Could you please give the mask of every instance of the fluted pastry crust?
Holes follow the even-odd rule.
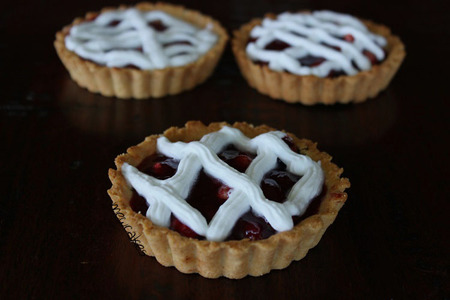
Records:
[[[303,154],[310,156],[314,161],[320,161],[325,175],[326,193],[323,198],[317,214],[311,216],[298,223],[292,230],[278,233],[267,239],[255,241],[247,240],[216,242],[185,237],[174,231],[164,227],[157,226],[144,216],[132,210],[129,203],[132,196],[132,190],[121,173],[121,167],[124,162],[137,166],[145,158],[155,153],[156,149],[156,140],[161,135],[153,135],[148,137],[141,143],[128,149],[126,154],[120,155],[114,160],[118,170],[110,169],[109,176],[113,187],[108,191],[116,211],[120,211],[120,219],[125,228],[147,255],[155,257],[159,263],[165,266],[174,266],[183,273],[198,273],[202,276],[209,278],[216,278],[221,276],[236,279],[249,275],[258,276],[268,273],[273,269],[284,269],[293,261],[302,259],[310,249],[317,244],[327,228],[334,220],[339,210],[347,200],[347,194],[343,191],[350,186],[349,179],[340,177],[343,170],[331,162],[331,156],[318,150],[315,143],[305,139],[299,139],[293,135],[288,133]],[[189,121],[183,128],[171,127],[162,134],[170,140],[187,142],[200,139],[203,135],[219,130],[228,123],[212,123],[207,126],[197,121]],[[265,125],[255,127],[246,123],[236,123],[230,126],[240,129],[247,137],[252,138],[262,133],[275,130]]]
[[[130,68],[109,68],[84,59],[66,48],[64,40],[72,26],[93,19],[101,13],[106,11],[130,8],[123,5],[117,8],[105,8],[98,12],[88,12],[84,18],[77,18],[70,24],[57,33],[54,45],[61,60],[75,82],[80,86],[86,88],[92,92],[97,92],[105,96],[113,96],[126,99],[132,98],[141,99],[152,97],[156,98],[180,93],[191,89],[205,81],[212,73],[222,54],[228,39],[227,31],[215,20],[196,11],[187,9],[181,6],[162,3],[151,3],[143,2],[134,6],[142,11],[155,10],[160,10],[202,28],[209,24],[213,25],[211,30],[218,35],[218,41],[207,53],[194,62],[183,66],[152,70],[145,70]]]
[[[266,66],[257,64],[248,58],[245,50],[248,42],[251,30],[256,26],[261,24],[262,19],[255,19],[233,32],[232,49],[242,74],[250,86],[262,93],[274,99],[294,103],[298,102],[308,106],[321,103],[326,105],[338,103],[361,102],[374,97],[387,87],[400,66],[406,54],[404,45],[398,36],[393,35],[388,27],[366,20],[361,20],[371,32],[381,35],[387,39],[387,57],[383,62],[366,71],[362,71],[352,76],[341,76],[334,78],[322,78],[311,75],[302,76],[284,72],[273,71]],[[275,18],[275,14],[267,14],[266,17]]]

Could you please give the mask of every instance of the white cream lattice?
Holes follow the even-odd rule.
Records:
[[[286,70],[291,73],[299,75],[314,75],[320,77],[327,77],[331,70],[343,71],[348,75],[353,75],[359,72],[358,70],[369,70],[372,66],[370,60],[362,53],[363,49],[372,52],[379,61],[384,60],[385,54],[382,48],[386,45],[386,39],[382,36],[371,33],[361,21],[349,15],[326,11],[315,11],[311,13],[282,13],[275,19],[265,18],[261,25],[252,29],[250,36],[258,40],[248,43],[246,50],[247,54],[252,60],[268,62],[268,67],[273,70],[278,71]],[[326,61],[317,66],[308,66],[302,65],[299,59],[309,55],[326,58]],[[276,39],[292,46],[281,51],[269,50],[264,48]],[[342,39],[347,35],[351,35],[355,41],[349,42]],[[331,47],[339,47],[339,51]],[[354,67],[353,62],[358,67]]]
[[[194,61],[207,52],[216,42],[218,38],[212,31],[209,25],[202,30],[193,25],[176,18],[162,11],[144,11],[134,8],[124,10],[108,11],[100,14],[96,19],[90,22],[83,22],[72,27],[65,39],[65,44],[67,48],[84,58],[109,67],[124,67],[130,65],[143,69],[159,69],[184,65]],[[162,31],[155,30],[149,23],[159,21],[167,28]],[[108,26],[113,22],[120,22],[115,26]]]
[[[222,241],[229,235],[235,223],[244,213],[251,208],[256,215],[263,216],[276,231],[284,231],[292,229],[293,225],[292,216],[303,214],[313,198],[320,193],[324,179],[324,175],[319,163],[315,162],[307,156],[296,153],[281,139],[286,135],[278,130],[262,134],[252,139],[248,138],[237,129],[229,127],[224,127],[219,131],[205,135],[201,140],[188,143],[179,142],[171,143],[165,136],[157,139],[157,152],[181,161],[174,176],[164,180],[157,179],[141,172],[136,168],[126,163],[122,165],[122,173],[128,182],[139,194],[145,198],[149,207],[147,211],[147,217],[155,224],[166,227],[170,226],[170,217],[171,213],[197,233],[212,241]],[[228,199],[221,205],[209,224],[201,213],[185,201],[202,167],[207,174],[218,179],[231,188]],[[285,164],[288,171],[302,177],[292,188],[283,204],[266,199],[259,185],[265,174],[276,166],[278,158]],[[244,173],[239,172],[222,161],[217,155],[224,147],[231,144],[239,150],[257,155]]]

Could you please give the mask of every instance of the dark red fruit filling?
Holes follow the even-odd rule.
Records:
[[[166,179],[171,177],[175,174],[178,167],[179,161],[173,158],[169,158],[163,155],[159,154],[155,154],[144,159],[138,167],[140,171],[147,174],[159,179]]]
[[[157,20],[149,22],[146,24],[151,27],[155,30],[159,32],[161,32],[165,31],[168,27],[160,20]],[[166,47],[174,45],[192,45],[192,43],[188,41],[174,41],[176,42],[172,42],[161,45],[164,47]],[[107,23],[107,27],[114,27],[118,26],[121,22],[121,20],[112,20],[108,25]],[[133,64],[129,64],[123,67],[125,68],[138,69],[141,69]],[[139,46],[139,48],[132,49],[139,52],[143,52],[143,48]],[[92,21],[96,19],[97,16],[95,16],[89,19],[88,20],[88,21]],[[176,54],[178,55],[187,54],[184,52]],[[121,48],[116,48],[113,50],[118,50]]]
[[[135,192],[134,191],[132,197],[130,201],[130,205],[133,211],[140,213],[145,216],[148,209],[148,206],[146,201],[145,198],[144,198]]]
[[[347,75],[346,74],[344,71],[340,70],[331,70],[328,75],[327,77],[331,78],[335,78],[343,75]]]
[[[313,198],[305,212],[305,213],[300,216],[293,216],[292,218],[294,222],[294,224],[297,224],[308,217],[318,213],[320,207],[321,201],[325,196],[327,191],[325,184],[324,184],[322,188],[322,190],[320,194],[314,198]]]
[[[227,198],[227,192],[224,190],[226,186],[220,181],[208,175],[202,170],[199,175],[189,195],[186,199],[186,201],[201,212],[209,223],[213,217],[216,213],[219,207],[225,202]]]
[[[224,201],[227,200],[232,189],[228,186],[224,184],[222,184],[218,189],[217,194],[217,198],[218,198]]]
[[[226,185],[219,180],[208,175],[202,169],[186,201],[199,210],[209,223],[218,209],[228,198],[232,188]],[[292,187],[300,178],[286,170],[286,165],[279,160],[277,166],[272,170],[265,174],[260,186],[264,194],[268,199],[281,203],[285,201],[289,192]],[[250,210],[240,217],[227,240],[239,240],[247,238],[251,240],[258,240],[267,238],[276,233],[276,232],[264,218],[257,216]],[[160,154],[155,154],[146,158],[137,168],[141,171],[159,179],[165,179],[169,178],[175,174],[178,166],[178,161]],[[242,152],[231,145],[218,154],[219,158],[240,172],[245,172],[255,156],[252,154]],[[177,231],[183,236],[200,239],[204,239],[204,236],[200,236],[174,216],[172,214],[170,229]],[[148,207],[144,198],[134,193],[130,203],[131,208],[136,212],[146,215]],[[310,205],[307,212],[300,217],[292,217],[295,224],[307,217],[317,212],[320,200],[324,194],[324,190],[321,195],[315,198]],[[283,139],[292,150],[299,153],[298,147],[293,142],[289,136],[285,136]]]
[[[166,47],[174,45],[192,45],[192,43],[188,41],[175,41],[173,42],[168,43],[164,44],[163,43],[163,47]]]
[[[299,149],[298,148],[295,144],[293,140],[290,136],[287,135],[282,138],[282,139],[289,147],[293,152],[300,153]]]
[[[308,55],[299,59],[300,63],[305,66],[309,66],[312,67],[317,66],[323,63],[326,59],[322,57],[312,56],[313,55]]]
[[[148,25],[157,31],[161,32],[166,30],[168,28],[163,22],[159,20],[154,20],[156,21],[148,22]],[[163,47],[166,47],[174,45],[192,45],[192,43],[188,41],[174,41],[176,42],[172,42],[164,44],[163,43]]]
[[[290,44],[284,42],[279,40],[275,40],[270,43],[266,45],[265,49],[268,50],[282,51],[283,50],[291,46],[290,45]]]
[[[114,27],[118,25],[118,23],[119,25],[121,21],[119,20],[115,20],[111,21],[107,26],[110,27]]]
[[[313,67],[320,65],[327,60],[323,57],[319,57],[311,55],[307,55],[297,60],[304,66]],[[290,44],[279,40],[275,40],[265,46],[265,50],[281,51],[291,46]],[[378,60],[375,55],[371,52],[367,50],[363,50],[362,53],[370,60],[372,65],[376,65],[381,63],[382,61]],[[341,70],[331,70],[327,77],[332,78],[338,77],[347,74]],[[353,35],[349,34],[342,37],[334,36],[349,43],[353,43],[354,39]],[[326,43],[322,42],[321,44],[325,46],[333,49],[337,51],[341,51],[341,47],[330,45]],[[254,63],[261,65],[268,65],[268,62],[259,60]],[[258,38],[250,38],[247,43],[255,42]],[[296,35],[303,36],[302,35],[291,32]],[[354,67],[359,70],[354,63],[353,64]]]
[[[341,51],[341,48],[340,47],[325,43],[325,42],[320,43],[322,44],[322,45],[335,50],[337,51]]]
[[[161,32],[166,30],[167,28],[168,27],[159,20],[156,20],[154,21],[146,23],[151,27],[157,31]]]
[[[348,34],[344,36],[343,39],[348,42],[353,43],[354,41],[354,39],[353,35],[349,34]]]
[[[218,155],[220,159],[221,159],[229,165],[239,171],[243,173],[248,167],[252,161],[254,159],[255,155],[244,153],[238,150],[232,146],[229,146]]]
[[[375,55],[371,52],[367,50],[363,50],[363,54],[371,61],[372,65],[374,65],[378,63],[378,61]]]
[[[171,223],[170,228],[180,233],[181,235],[192,238],[196,238],[200,239],[201,237],[195,232],[190,228],[179,220],[173,215],[171,215]]]
[[[264,218],[258,217],[254,215],[250,210],[243,215],[238,220],[232,230],[231,234],[228,238],[228,240],[241,240],[247,238],[251,240],[257,240],[266,239],[277,232],[266,222]]]
[[[148,25],[157,31],[161,32],[166,30],[167,28],[167,27],[163,22],[159,20],[155,20],[147,23]],[[111,27],[115,27],[121,23],[121,20],[113,20],[106,26]],[[91,20],[89,21],[91,21],[95,19],[95,18]]]
[[[265,196],[269,199],[277,202],[282,203],[287,199],[288,193],[292,187],[300,178],[300,177],[291,173],[286,170],[286,166],[281,162],[279,162],[277,168],[268,172],[264,177],[261,183],[261,186]]]

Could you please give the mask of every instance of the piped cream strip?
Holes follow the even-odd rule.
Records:
[[[264,19],[261,26],[257,26],[251,31],[250,36],[258,39],[254,42],[250,42],[247,46],[246,51],[251,60],[268,62],[269,68],[279,72],[285,70],[298,75],[314,75],[320,77],[326,77],[333,70],[342,70],[348,75],[354,75],[360,70],[369,70],[372,62],[362,53],[363,49],[372,52],[378,60],[383,60],[385,56],[383,48],[386,44],[384,37],[369,32],[363,23],[351,16],[328,11],[316,11],[311,14],[303,13],[282,13],[275,19]],[[303,66],[298,59],[308,55],[325,58],[327,61],[317,66]],[[283,41],[291,46],[281,51],[268,50],[264,48],[275,40]],[[352,35],[354,39],[352,43],[341,40],[348,34]],[[341,52],[322,44],[339,47]],[[353,66],[353,61],[358,69]]]
[[[160,137],[157,142],[157,152],[181,161],[174,176],[165,180],[158,180],[142,173],[132,166],[124,162],[122,172],[130,185],[141,195],[146,199],[150,207],[146,215],[156,224],[167,227],[170,221],[170,212],[197,233],[213,241],[222,241],[229,235],[235,223],[239,217],[251,208],[255,214],[263,216],[276,231],[284,231],[292,229],[293,225],[292,216],[302,214],[313,198],[319,194],[323,185],[324,177],[320,164],[315,162],[307,156],[293,152],[282,139],[286,133],[275,131],[262,134],[252,139],[247,138],[237,129],[225,126],[221,130],[204,136],[201,140],[188,143],[179,142],[171,143],[166,137]],[[206,173],[218,179],[231,188],[228,200],[219,208],[209,225],[199,211],[188,204],[186,199],[202,166]],[[259,185],[265,173],[274,168],[278,159],[285,163],[289,172],[302,177],[293,187],[284,203],[279,203],[266,199]],[[239,172],[222,161],[217,155],[227,144],[232,144],[240,150],[257,155],[244,174]]]
[[[66,48],[84,58],[109,67],[122,67],[133,65],[141,69],[161,69],[167,67],[185,65],[196,60],[210,49],[217,42],[218,36],[213,33],[210,25],[202,30],[188,23],[173,17],[161,11],[143,11],[133,8],[128,9],[104,12],[91,22],[84,22],[72,27],[65,39]],[[160,32],[147,24],[154,21],[161,21],[167,28]],[[175,42],[188,41],[192,45],[180,45]],[[121,21],[115,26],[108,26],[114,21]],[[141,47],[142,51],[137,50]]]

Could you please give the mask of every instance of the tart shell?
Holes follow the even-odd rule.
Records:
[[[132,68],[109,68],[84,59],[66,48],[64,39],[69,33],[71,27],[80,23],[94,19],[101,13],[106,11],[130,8],[126,6],[121,6],[117,8],[105,8],[98,12],[88,12],[84,18],[76,18],[72,24],[65,27],[60,31],[56,33],[54,44],[57,54],[70,74],[71,78],[80,86],[86,88],[91,92],[99,93],[105,96],[113,96],[126,99],[131,98],[142,99],[151,97],[156,98],[176,94],[189,90],[202,83],[211,75],[221,56],[225,47],[228,37],[226,30],[215,20],[196,11],[179,6],[160,3],[155,4],[143,2],[134,6],[142,11],[159,10],[202,28],[211,23],[213,33],[218,34],[218,41],[207,53],[194,62],[183,66],[151,70],[144,70]]]
[[[373,66],[370,70],[360,72],[352,76],[341,76],[334,78],[323,78],[310,75],[306,76],[297,75],[286,72],[279,72],[271,70],[267,66],[254,63],[246,54],[246,46],[252,29],[262,23],[262,19],[255,19],[233,32],[232,49],[242,74],[250,86],[256,89],[261,93],[275,99],[293,103],[301,103],[305,105],[324,104],[328,105],[338,103],[362,102],[377,95],[387,87],[400,66],[406,54],[404,45],[398,36],[393,35],[388,27],[365,20],[361,20],[371,32],[381,35],[387,39],[387,57],[381,64]],[[265,16],[274,19],[277,15],[269,14]]]
[[[343,170],[331,162],[331,156],[324,152],[320,152],[314,143],[305,139],[299,139],[289,133],[302,153],[321,163],[325,176],[326,193],[323,198],[317,213],[305,219],[299,223],[291,230],[278,233],[264,240],[252,241],[247,239],[219,242],[195,239],[182,236],[177,232],[164,227],[157,226],[144,216],[132,210],[129,203],[133,192],[121,172],[121,167],[124,162],[136,166],[146,157],[156,152],[156,140],[161,135],[153,135],[148,137],[141,143],[128,149],[126,154],[120,155],[114,160],[118,170],[110,169],[109,176],[113,187],[107,191],[113,202],[114,211],[129,235],[144,253],[150,256],[154,256],[158,262],[165,266],[173,266],[181,272],[186,273],[197,273],[204,277],[211,278],[224,277],[238,279],[248,275],[259,276],[268,273],[272,270],[286,268],[293,261],[297,261],[303,258],[311,248],[317,245],[328,226],[333,223],[340,209],[345,203],[348,195],[343,191],[350,186],[349,179],[340,177]],[[200,139],[205,134],[220,130],[227,123],[212,123],[207,126],[197,121],[190,121],[182,128],[171,127],[162,134],[173,142],[178,141],[187,142]],[[274,129],[264,125],[256,127],[246,123],[236,123],[231,126],[239,129],[247,136],[251,138]]]

